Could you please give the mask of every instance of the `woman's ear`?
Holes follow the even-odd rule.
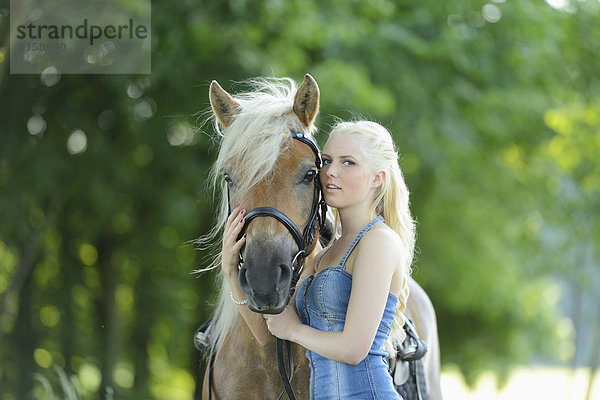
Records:
[[[376,189],[384,183],[386,175],[385,171],[378,171],[373,177],[371,187]]]

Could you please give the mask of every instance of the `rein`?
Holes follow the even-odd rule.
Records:
[[[302,233],[297,226],[286,214],[273,207],[258,207],[251,210],[245,216],[245,223],[237,239],[240,240],[252,220],[259,217],[271,217],[283,224],[292,236],[298,247],[298,251],[292,261],[292,277],[289,290],[288,303],[291,298],[301,274],[306,257],[314,241],[318,227],[324,227],[327,207],[324,199],[318,173],[314,176],[314,190],[311,211],[307,225]],[[293,372],[293,361],[291,347],[291,343],[277,338],[276,345],[278,365],[285,392],[290,400],[296,400],[291,384]],[[293,138],[309,146],[315,155],[315,167],[320,170],[322,163],[319,149],[313,141],[300,132],[290,131]],[[208,378],[208,399],[212,400],[212,368],[214,361],[215,355],[212,351],[210,355]],[[240,271],[245,268],[243,258],[240,252],[238,267]],[[285,342],[286,348],[289,376],[286,369],[283,346]],[[229,186],[227,186],[228,213],[231,214],[231,207],[229,191]]]

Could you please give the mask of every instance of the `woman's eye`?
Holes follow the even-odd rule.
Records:
[[[309,182],[313,180],[316,175],[317,172],[315,170],[311,170],[307,172],[303,179],[305,182]]]
[[[351,166],[356,164],[353,161],[347,160],[343,162],[343,165]]]
[[[323,159],[323,161],[322,159],[323,165],[327,165],[331,164],[331,160],[327,159]]]

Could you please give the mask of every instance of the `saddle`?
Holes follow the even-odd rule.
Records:
[[[422,362],[422,358],[426,353],[428,349],[426,343],[420,339],[412,322],[407,319],[404,326],[406,337],[404,341],[396,345],[397,355],[393,358],[388,358],[390,372],[397,392],[401,395],[404,400],[428,400],[429,398],[423,366]]]

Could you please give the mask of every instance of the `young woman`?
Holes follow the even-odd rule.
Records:
[[[264,315],[269,332],[277,337],[298,343],[306,348],[311,370],[311,399],[399,399],[388,371],[386,356],[394,352],[393,341],[404,339],[404,312],[408,295],[407,277],[410,271],[414,246],[414,223],[409,210],[408,192],[398,165],[398,157],[390,133],[380,125],[369,121],[337,123],[322,151],[323,165],[320,176],[326,202],[332,208],[335,218],[336,238],[307,268],[292,300],[284,312],[278,315]],[[237,208],[228,221],[223,242],[223,269],[230,270],[237,260],[237,255],[245,239],[236,242],[237,233],[243,224],[243,211]],[[255,336],[263,343],[267,333],[253,315],[253,322]],[[244,294],[237,287],[235,291],[239,296]]]

